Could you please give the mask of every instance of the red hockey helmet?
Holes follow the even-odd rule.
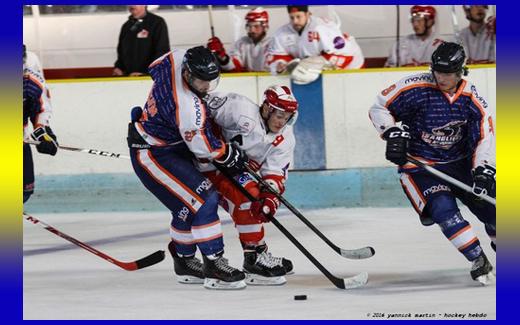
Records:
[[[426,18],[430,19],[435,20],[436,14],[436,10],[433,6],[429,6],[413,5],[410,10],[410,14],[412,18],[415,17]]]
[[[260,22],[263,26],[268,26],[269,20],[269,16],[267,11],[261,7],[257,7],[257,8],[251,10],[247,13],[245,17],[246,23]]]
[[[293,125],[297,119],[298,111],[298,102],[292,93],[288,86],[280,86],[276,85],[270,87],[266,89],[263,95],[262,103],[267,105],[271,110],[277,110],[293,114],[287,123],[289,125]]]

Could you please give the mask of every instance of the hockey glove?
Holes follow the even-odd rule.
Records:
[[[58,148],[57,138],[49,126],[42,126],[35,129],[31,135],[31,138],[36,141],[39,141],[40,143],[36,145],[36,148],[39,153],[48,154],[53,156],[56,155]]]
[[[228,56],[224,47],[222,43],[218,37],[213,37],[208,40],[207,47],[211,52],[213,52],[221,64],[224,65],[228,63],[229,61],[229,56]]]
[[[478,196],[485,195],[492,195],[495,193],[496,179],[496,169],[492,166],[485,164],[475,168],[472,172],[473,176],[473,187],[472,189],[474,194]]]
[[[223,169],[232,176],[238,175],[242,173],[246,170],[245,165],[248,160],[248,158],[244,151],[242,151],[236,143],[232,142],[226,144],[226,151],[224,155],[220,158],[214,160],[214,164],[220,169]]]
[[[270,218],[274,216],[280,204],[279,200],[276,195],[269,192],[261,192],[257,201],[252,202],[251,207],[251,212],[253,216],[262,222],[269,222]]]
[[[386,147],[386,151],[385,155],[386,159],[400,166],[406,164],[407,160],[407,153],[409,145],[409,141],[411,138],[406,126],[402,129],[397,127],[392,127],[385,131],[382,136],[387,142]]]

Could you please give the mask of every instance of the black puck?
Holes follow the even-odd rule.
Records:
[[[307,295],[295,295],[294,298],[294,300],[307,300]]]

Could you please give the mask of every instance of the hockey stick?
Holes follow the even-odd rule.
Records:
[[[145,257],[135,261],[131,262],[123,262],[119,261],[76,239],[60,231],[46,223],[36,218],[25,213],[23,213],[24,219],[34,224],[39,224],[45,229],[54,234],[100,257],[109,262],[118,266],[127,271],[132,271],[144,268],[158,263],[165,259],[165,252],[162,250],[157,251]]]
[[[363,259],[371,257],[375,254],[374,248],[370,247],[364,247],[350,250],[341,248],[336,245],[331,241],[319,230],[306,218],[291,204],[281,195],[277,192],[254,171],[247,165],[246,169],[261,185],[267,189],[273,194],[295,215],[317,235],[330,247],[336,252],[342,256],[346,258],[353,259]]]
[[[460,30],[456,13],[456,9],[455,5],[452,5],[451,8],[451,14],[452,22],[454,33],[455,38],[458,44],[462,44],[462,42],[460,36]]]
[[[399,67],[400,67],[400,6],[398,5],[396,5],[396,66]]]
[[[122,154],[105,151],[103,151],[95,149],[91,149],[72,147],[60,145],[59,144],[58,148],[64,150],[77,152],[81,152],[95,155],[113,158],[130,159],[130,157]],[[29,139],[25,139],[24,142],[25,143],[33,145],[37,145],[41,142],[37,141],[34,141]]]
[[[271,216],[270,220],[298,249],[337,287],[337,288],[344,289],[353,289],[365,285],[368,280],[368,273],[364,272],[348,278],[339,278],[330,273],[297,239],[275,218]],[[217,167],[250,201],[256,201],[257,199],[242,186],[236,179],[229,175],[226,170]]]
[[[496,206],[496,199],[491,197],[487,195],[476,195],[473,191],[471,187],[464,183],[440,171],[435,168],[428,165],[416,159],[409,155],[408,154],[407,160],[417,166],[421,167],[432,174],[445,181],[465,191],[474,195],[479,198],[480,198],[489,203]]]
[[[213,21],[212,8],[213,10],[212,5],[208,5],[208,10],[209,20],[211,32],[211,36],[212,38],[215,37]]]

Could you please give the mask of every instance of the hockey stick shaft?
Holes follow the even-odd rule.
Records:
[[[60,145],[57,147],[62,150],[77,152],[87,153],[89,154],[107,157],[111,158],[130,159],[130,157],[129,156],[117,153],[106,151],[94,149],[80,148]],[[24,142],[25,143],[33,145],[37,145],[41,142],[25,139]]]
[[[288,231],[278,220],[271,216],[270,220],[291,242],[313,263],[333,284],[337,287],[341,289],[346,289],[345,285],[344,280],[337,277],[331,274],[310,252]],[[233,183],[235,187],[241,191],[243,195],[253,202],[258,200],[250,193],[233,177],[227,173],[225,169],[217,167],[226,177],[229,180]]]
[[[491,197],[487,195],[478,195],[474,194],[472,188],[466,184],[442,172],[437,169],[422,162],[408,155],[407,160],[417,166],[421,167],[430,173],[447,182],[465,191],[474,195],[479,198],[480,198],[489,203],[496,206],[496,199]]]
[[[215,37],[214,27],[213,20],[213,16],[212,12],[213,7],[212,5],[208,5],[208,11],[209,19],[211,34],[212,38]]]
[[[124,262],[117,260],[106,254],[94,248],[89,245],[78,240],[62,232],[48,224],[34,217],[24,213],[23,215],[26,220],[34,224],[40,225],[45,229],[54,234],[72,243],[109,262],[120,267],[121,268],[128,271],[132,271],[144,268],[158,263],[162,261],[165,257],[164,251],[160,250],[153,253],[145,257],[135,261],[131,262]]]
[[[375,254],[375,250],[371,247],[366,247],[355,250],[349,250],[343,249],[337,246],[318,229],[299,211],[289,202],[281,195],[276,191],[264,180],[253,170],[252,170],[250,166],[246,166],[247,172],[251,174],[261,185],[267,189],[273,194],[295,215],[308,227],[330,247],[339,254],[345,257],[355,259],[361,259],[370,257]]]

